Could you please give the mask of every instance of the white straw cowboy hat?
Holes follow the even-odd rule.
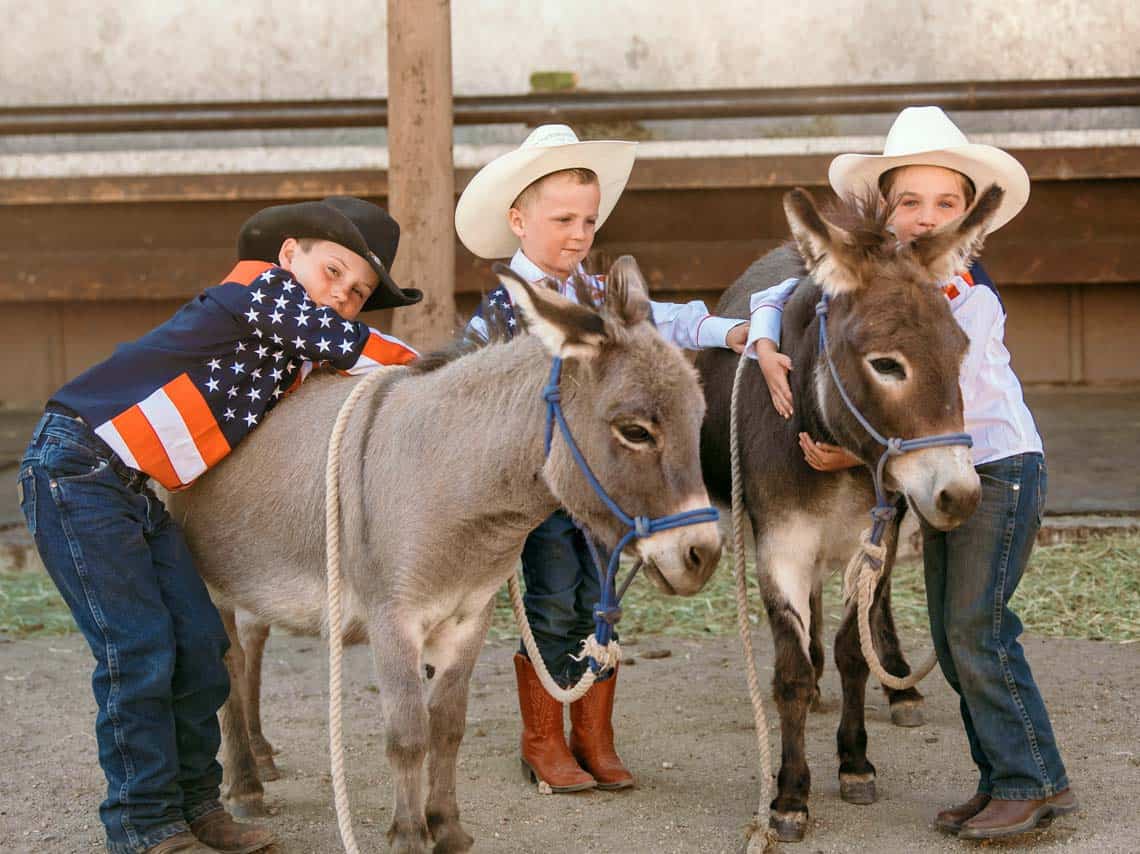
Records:
[[[475,255],[487,259],[510,257],[519,246],[518,240],[508,225],[507,212],[520,193],[533,182],[554,172],[575,168],[588,168],[598,175],[601,198],[596,226],[600,228],[615,206],[628,180],[633,165],[637,143],[624,141],[580,141],[572,129],[566,125],[552,124],[537,127],[518,148],[491,161],[474,176],[463,191],[456,208],[455,217],[456,230],[463,244]]]
[[[888,134],[882,155],[842,154],[833,160],[829,169],[829,179],[832,187],[840,197],[878,189],[880,176],[890,169],[908,165],[930,165],[946,167],[966,175],[972,182],[979,196],[993,183],[1005,190],[1004,198],[989,227],[989,232],[995,231],[1014,217],[1027,203],[1030,190],[1029,176],[1020,162],[1007,152],[990,145],[970,143],[962,132],[938,106],[907,107],[896,118]]]

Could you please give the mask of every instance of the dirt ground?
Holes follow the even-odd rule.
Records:
[[[518,719],[509,643],[488,643],[477,667],[460,761],[459,798],[465,824],[481,852],[737,852],[744,825],[756,807],[758,761],[738,643],[731,638],[695,642],[648,638],[626,649],[636,660],[621,673],[616,719],[620,751],[639,779],[636,790],[543,796],[521,779],[517,755]],[[86,852],[102,848],[96,809],[103,792],[92,731],[95,708],[89,691],[89,655],[79,635],[62,638],[0,641],[0,757],[0,850],[16,852]],[[1137,646],[1082,641],[1026,638],[1028,654],[1047,699],[1082,811],[1030,836],[983,847],[999,851],[1140,852],[1140,723],[1140,659]],[[868,692],[869,757],[878,767],[879,803],[856,807],[839,801],[834,752],[838,681],[830,665],[824,686],[825,709],[809,719],[809,757],[813,771],[812,824],[805,842],[781,850],[803,854],[873,850],[877,852],[968,851],[979,846],[939,834],[930,824],[934,811],[971,795],[975,779],[951,691],[935,672],[925,683],[927,724],[912,730],[892,727],[881,692]],[[328,774],[326,652],[320,641],[279,635],[272,637],[266,655],[265,732],[280,750],[281,780],[267,785],[267,801],[283,852],[339,852]],[[392,808],[369,652],[355,647],[346,656],[346,739],[350,788],[360,849],[382,851]],[[755,635],[761,660],[771,660],[766,627]],[[906,646],[917,662],[926,652],[913,637]],[[644,652],[669,649],[668,658],[644,658]],[[769,734],[778,757],[778,731]]]

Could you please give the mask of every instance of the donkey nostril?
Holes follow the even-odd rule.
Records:
[[[963,519],[969,516],[975,509],[979,498],[978,490],[968,489],[953,490],[948,488],[939,492],[936,502],[937,509],[945,515]]]

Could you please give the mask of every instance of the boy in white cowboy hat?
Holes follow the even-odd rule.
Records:
[[[972,518],[952,532],[939,532],[922,522],[926,589],[931,627],[941,670],[960,698],[960,711],[979,776],[976,792],[967,802],[937,814],[935,825],[968,840],[1013,836],[1077,808],[1046,709],[1018,639],[1022,626],[1009,604],[1025,569],[1039,527],[1047,483],[1042,443],[1004,346],[1004,310],[995,290],[977,265],[942,284],[954,316],[971,340],[960,376],[966,427],[974,441],[971,454],[982,483],[982,501]],[[883,155],[843,154],[832,160],[829,181],[839,195],[877,191],[894,207],[890,222],[901,243],[965,215],[976,195],[995,183],[1006,192],[989,230],[994,231],[1014,217],[1029,200],[1029,177],[1020,163],[1008,153],[988,145],[971,144],[939,107],[904,109],[890,129]],[[793,279],[754,295],[749,354],[758,356],[776,410],[786,418],[792,415],[792,399],[786,376],[791,364],[778,350],[782,306],[796,284]],[[860,464],[852,455],[800,433],[800,442],[809,465],[827,472]]]
[[[620,141],[579,141],[569,126],[548,124],[535,129],[519,148],[487,164],[469,183],[456,206],[456,230],[466,247],[481,258],[511,257],[510,268],[531,282],[546,282],[574,300],[579,285],[599,294],[606,283],[599,277],[587,276],[582,267],[597,231],[610,215],[627,181],[634,162],[636,143]],[[564,735],[562,704],[547,694],[522,648],[514,658],[523,723],[522,758],[529,777],[547,782],[555,793],[593,788],[618,789],[633,786],[633,778],[613,749],[612,714],[616,677],[597,682],[585,696],[571,705],[572,730],[569,747]],[[573,659],[581,640],[593,632],[593,606],[600,598],[600,583],[582,534],[565,513],[557,512],[528,536],[522,556],[527,615],[547,667],[562,686],[572,685],[582,674],[587,662]],[[703,303],[695,300],[684,305],[651,302],[653,322],[666,338],[685,348],[728,347],[741,351],[748,336],[745,321],[711,316]],[[515,318],[508,293],[501,286],[492,291],[468,326],[469,334],[486,340],[490,326],[514,333]]]
[[[274,843],[274,835],[262,827],[234,822],[220,803],[219,710],[230,688],[223,656],[229,644],[223,624],[198,573],[181,530],[149,483],[151,477],[168,489],[182,489],[218,462],[321,362],[352,374],[413,359],[416,351],[355,319],[362,310],[409,305],[422,299],[419,290],[398,288],[387,272],[397,249],[400,226],[382,209],[359,198],[335,197],[263,209],[243,224],[238,241],[238,264],[218,285],[207,287],[166,322],[61,387],[52,397],[20,465],[21,507],[46,569],[66,601],[96,660],[92,685],[99,710],[96,726],[99,760],[109,786],[100,813],[111,854],[249,853]],[[288,520],[266,519],[267,534]]]

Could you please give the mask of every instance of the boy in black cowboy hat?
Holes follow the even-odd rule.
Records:
[[[239,263],[221,284],[204,290],[166,322],[62,387],[50,400],[20,467],[21,506],[44,563],[96,657],[93,687],[99,710],[95,731],[109,792],[100,809],[109,851],[120,854],[198,851],[254,852],[275,841],[269,830],[234,822],[219,803],[220,766],[216,758],[220,740],[217,712],[230,690],[223,655],[228,645],[223,625],[192,562],[183,535],[147,482],[152,477],[170,490],[185,487],[222,458],[320,362],[349,373],[410,361],[416,354],[410,347],[355,320],[361,310],[410,305],[422,299],[419,291],[399,288],[387,274],[398,245],[399,227],[382,208],[352,197],[270,207],[249,218],[239,233]]]

